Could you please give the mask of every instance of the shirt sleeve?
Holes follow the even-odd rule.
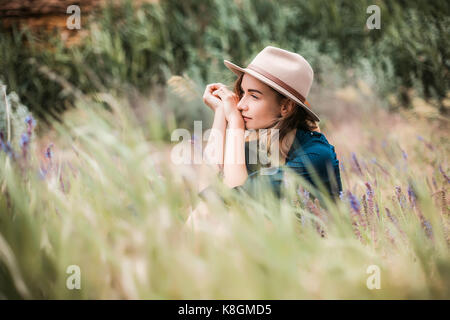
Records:
[[[309,154],[304,154],[297,157],[292,161],[291,161],[286,165],[296,173],[302,177],[313,186],[317,188],[316,180],[321,181],[329,194],[334,196],[339,194],[342,189],[339,168],[339,163],[337,159],[331,159],[327,154],[321,153],[307,153]]]
[[[280,197],[281,193],[281,187],[283,179],[283,171],[281,167],[276,167],[272,168],[263,168],[250,174],[244,184],[240,186],[232,188],[237,191],[243,192],[252,197],[255,198],[266,195],[268,191],[273,193],[276,197]]]

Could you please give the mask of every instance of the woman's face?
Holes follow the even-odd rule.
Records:
[[[245,73],[241,83],[241,98],[237,106],[244,118],[245,125],[246,129],[256,129],[268,128],[273,125],[274,121],[281,116],[279,101],[277,99],[277,93],[267,85],[249,74]]]

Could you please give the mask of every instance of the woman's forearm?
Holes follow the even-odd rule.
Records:
[[[231,188],[244,184],[248,176],[245,160],[245,134],[243,121],[239,119],[240,120],[228,122],[228,127],[226,131],[225,151],[224,168],[224,183]]]
[[[222,108],[217,108],[214,115],[214,119],[213,123],[208,140],[207,144],[204,150],[205,154],[205,161],[208,167],[216,174],[223,170],[224,154],[225,134],[227,122],[226,121],[223,110]],[[207,187],[208,182],[200,182],[199,189],[200,191]]]

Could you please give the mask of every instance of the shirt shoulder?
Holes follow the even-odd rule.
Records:
[[[302,164],[306,161],[310,161],[314,163],[327,162],[337,162],[337,157],[334,146],[329,143],[324,134],[319,132],[299,130],[296,135],[296,137],[286,159],[286,166],[293,166]]]

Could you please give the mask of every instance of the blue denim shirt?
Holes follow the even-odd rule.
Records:
[[[252,197],[257,197],[260,192],[261,185],[266,185],[270,187],[277,197],[281,197],[281,190],[284,174],[288,168],[301,176],[314,187],[318,187],[315,180],[321,181],[324,185],[328,193],[333,197],[337,197],[342,189],[339,166],[339,162],[335,152],[334,146],[330,144],[326,138],[322,133],[297,129],[295,137],[289,151],[284,165],[279,167],[271,168],[272,172],[267,172],[267,168],[261,168],[257,165],[249,164],[249,142],[245,142],[245,154],[248,177],[244,184],[233,188],[234,190],[243,191]],[[198,195],[202,196],[210,190],[210,186]]]
[[[256,196],[258,192],[258,184],[264,180],[268,182],[272,189],[279,198],[281,194],[281,186],[284,175],[288,168],[301,176],[314,187],[318,187],[316,181],[318,180],[324,184],[326,190],[331,196],[336,197],[342,189],[339,166],[339,161],[336,155],[334,146],[329,143],[323,133],[312,131],[306,131],[301,129],[297,129],[294,141],[289,151],[284,165],[273,169],[269,174],[262,174],[262,170],[253,165],[249,165],[249,153],[248,142],[246,142],[246,164],[249,177],[244,184],[232,189],[245,191],[250,195]]]

